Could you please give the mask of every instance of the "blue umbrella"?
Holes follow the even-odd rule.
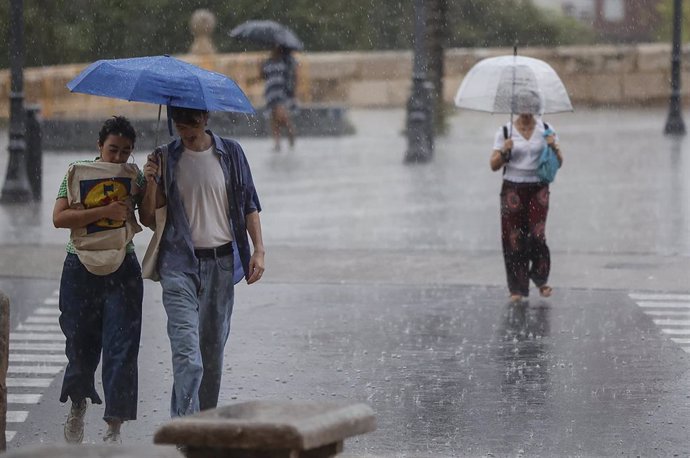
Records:
[[[213,111],[226,111],[246,113],[254,113],[254,109],[246,96],[236,83],[225,75],[203,69],[170,56],[160,56],[104,60],[100,60],[93,63],[67,84],[68,89],[74,92],[155,104]]]

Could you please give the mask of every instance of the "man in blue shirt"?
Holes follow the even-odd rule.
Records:
[[[248,163],[240,145],[233,140],[220,137],[206,129],[209,112],[185,108],[172,107],[170,113],[179,137],[150,155],[143,171],[149,185],[159,181],[158,192],[142,202],[141,222],[150,227],[155,224],[155,209],[167,205],[165,228],[160,241],[157,268],[163,292],[163,302],[168,318],[167,328],[172,352],[174,382],[171,403],[171,417],[182,416],[217,406],[223,363],[223,352],[229,333],[234,297],[234,284],[244,277],[249,285],[261,279],[264,271],[264,252],[259,215],[261,208]],[[253,252],[249,245],[249,238],[253,245]]]

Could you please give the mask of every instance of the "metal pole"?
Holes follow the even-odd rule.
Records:
[[[32,195],[26,171],[25,116],[23,102],[23,59],[24,37],[23,0],[11,0],[10,25],[9,31],[11,78],[10,106],[9,157],[6,178],[0,199],[4,203],[19,203],[31,200]]]
[[[424,0],[415,0],[414,7],[415,14],[414,35],[414,53],[412,89],[407,108],[407,124],[408,146],[405,156],[405,162],[411,163],[426,162],[432,160],[433,150],[433,119],[432,94],[433,84],[428,81],[427,76],[426,42],[425,38],[426,28],[426,14]]]
[[[680,75],[681,67],[681,36],[682,14],[682,0],[674,0],[673,23],[673,32],[671,78],[671,94],[669,108],[669,112],[664,131],[665,134],[674,135],[685,135],[686,131],[685,125],[682,118],[680,94],[681,79]]]

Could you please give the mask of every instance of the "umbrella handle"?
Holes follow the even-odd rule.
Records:
[[[155,159],[154,161],[160,168],[161,162],[162,152],[161,148],[157,147],[156,147],[153,152],[153,158]],[[156,184],[160,184],[161,182],[163,172],[164,171],[159,168],[158,173],[155,177]]]
[[[504,124],[503,128],[503,132],[504,140],[507,140],[509,137],[508,128]],[[512,151],[513,150],[509,150],[505,152],[507,158],[506,162],[509,162],[511,157]]]

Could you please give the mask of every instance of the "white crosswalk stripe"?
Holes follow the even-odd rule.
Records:
[[[7,411],[6,420],[7,423],[20,423],[26,421],[26,420],[28,416],[28,411]]]
[[[653,319],[654,323],[660,326],[690,326],[690,320],[684,320],[674,319],[668,318],[670,319]]]
[[[65,338],[59,325],[58,293],[56,289],[51,297],[46,298],[41,306],[35,309],[31,315],[10,332],[10,352],[8,356],[9,361],[7,382],[7,405],[20,405],[25,408],[33,404],[39,403],[42,397],[42,391],[53,383],[55,377],[64,370],[67,359],[64,353],[65,347]],[[16,410],[8,409],[6,418],[8,424],[19,424],[25,422],[30,414],[30,410]],[[4,432],[8,443],[15,438],[17,431],[8,431]]]
[[[647,310],[644,312],[646,315],[653,316],[678,317],[686,317],[690,319],[690,310],[686,311],[663,311],[651,310]]]
[[[42,394],[7,394],[7,404],[36,404],[41,400]]]
[[[8,368],[8,374],[48,374],[55,375],[59,373],[64,369],[64,365],[28,365],[16,366],[10,364]]]
[[[28,317],[25,321],[27,323],[34,323],[53,324],[57,324],[59,323],[58,318],[57,316],[43,315],[45,316],[32,316]]]
[[[67,363],[67,357],[63,354],[23,354],[11,353],[9,356],[9,362],[28,363]]]
[[[25,342],[12,341],[10,344],[10,352],[17,351],[42,351],[63,352],[64,354],[65,348],[65,344],[56,342],[56,343]]]
[[[65,339],[64,334],[50,333],[30,333],[10,332],[10,340],[13,341],[35,340],[50,341],[64,341]]]
[[[662,333],[670,338],[669,339],[679,345],[685,352],[690,353],[690,295],[686,294],[660,294],[630,293],[629,297],[635,301],[638,306],[642,308],[643,312],[651,318],[655,325],[659,326]]]
[[[629,297],[636,301],[673,301],[690,302],[690,294],[656,294],[634,293],[630,293]]]
[[[19,324],[16,329],[18,331],[30,331],[35,332],[33,331],[44,332],[60,332],[61,330],[60,326],[56,324]]]
[[[45,388],[49,387],[53,380],[52,378],[6,378],[6,387],[36,387]]]

